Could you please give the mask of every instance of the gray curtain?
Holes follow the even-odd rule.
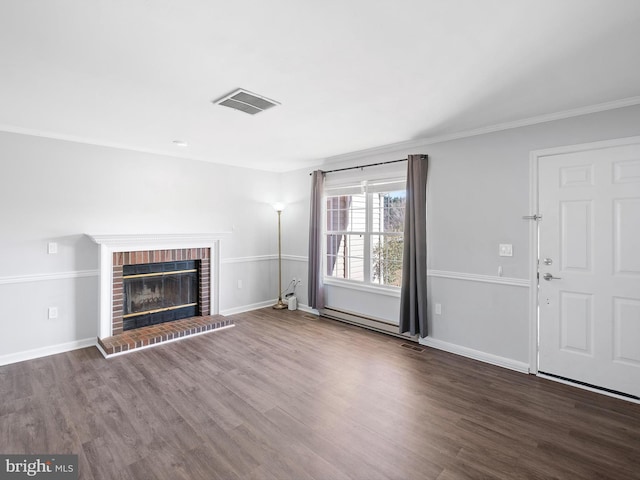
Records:
[[[402,282],[401,291],[399,333],[408,332],[412,335],[427,336],[427,262],[426,239],[426,193],[428,162],[427,155],[409,155],[408,162],[405,215]]]
[[[324,308],[324,293],[322,263],[322,202],[324,182],[324,172],[318,170],[313,172],[310,205],[309,237],[308,274],[308,294],[309,304],[311,308],[319,310]]]

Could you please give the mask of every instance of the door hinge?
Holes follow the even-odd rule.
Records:
[[[523,216],[522,219],[528,220],[532,220],[537,221],[542,219],[542,215],[535,214],[533,215]]]

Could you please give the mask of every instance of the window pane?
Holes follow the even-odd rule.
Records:
[[[326,272],[326,276],[336,277],[338,276],[338,272],[336,268],[337,258],[337,256],[333,255],[326,255],[326,266],[327,270]]]
[[[371,284],[400,286],[402,278],[402,262],[404,219],[406,196],[404,190],[383,192],[372,192],[365,194],[334,195],[326,198],[327,225],[326,238],[326,276],[364,282]]]
[[[339,252],[343,250],[343,235],[327,235],[327,246],[326,251],[327,255],[335,256]]]
[[[352,280],[364,281],[364,258],[349,257],[348,263],[345,269],[347,271],[348,277],[344,277]]]
[[[363,281],[364,279],[364,237],[361,235],[327,235],[326,275],[338,278],[342,278]]]
[[[394,192],[374,193],[372,200],[372,231],[377,232],[395,232],[402,233],[404,229],[404,217],[406,198],[405,191],[396,191]]]
[[[372,235],[372,282],[383,285],[401,286],[402,274],[403,236],[399,235]]]
[[[347,196],[340,196],[338,197],[327,197],[327,231],[340,231],[344,229],[339,226],[343,224],[346,225],[346,220],[348,217],[348,204],[351,198]]]
[[[337,232],[364,231],[366,228],[366,199],[365,195],[359,194],[357,195],[348,195],[327,197],[327,220],[326,227],[328,232]]]
[[[352,195],[351,198],[350,219],[348,231],[357,231],[364,232],[366,229],[366,195],[361,194],[359,195]]]

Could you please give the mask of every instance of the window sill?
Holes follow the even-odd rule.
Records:
[[[400,298],[400,288],[391,286],[380,286],[341,280],[329,277],[324,277],[324,284],[331,286],[360,291]]]

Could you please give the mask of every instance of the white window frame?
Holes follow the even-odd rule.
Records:
[[[371,237],[384,232],[373,232],[373,199],[372,194],[381,192],[406,191],[406,177],[394,176],[379,178],[368,178],[362,176],[358,179],[352,179],[340,182],[336,181],[326,184],[322,204],[323,227],[322,258],[322,266],[325,285],[332,285],[396,297],[400,297],[400,287],[372,282],[372,275],[373,253],[371,247]],[[363,234],[364,242],[363,280],[348,279],[328,276],[327,271],[327,201],[327,197],[359,194],[365,193],[365,213],[366,217],[365,231],[342,232],[346,234]]]

